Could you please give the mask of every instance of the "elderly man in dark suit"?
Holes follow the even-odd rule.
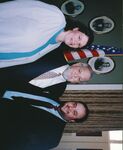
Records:
[[[0,99],[0,116],[1,120],[0,127],[0,149],[5,150],[48,150],[58,145],[62,136],[63,131],[65,126],[67,122],[84,121],[87,117],[88,113],[88,109],[86,105],[86,104],[78,102],[66,102],[64,103],[60,102],[44,97],[27,93],[24,93],[16,91],[6,91],[3,96],[4,97]]]
[[[63,65],[66,65],[66,62],[63,55],[60,54],[62,53],[51,52],[42,58],[37,61],[33,63],[22,65],[5,68],[4,69],[0,69],[0,77],[1,89],[0,93],[2,93],[5,91],[2,89],[10,88],[17,89],[15,90],[20,90],[26,92],[30,92],[33,94],[40,94],[40,92],[46,93],[51,97],[57,97],[61,96],[64,91],[66,87],[67,82],[64,82],[50,86],[43,88],[30,84],[29,81],[42,74],[48,71]],[[57,93],[56,91],[57,88]],[[59,58],[59,62],[58,60]]]
[[[60,97],[63,93],[66,87],[68,81],[72,83],[79,83],[83,81],[88,81],[91,77],[92,71],[90,67],[86,64],[79,63],[75,64],[71,67],[67,64],[65,59],[63,55],[59,50],[50,53],[45,56],[37,61],[29,64],[22,65],[10,67],[2,69],[0,69],[0,81],[2,88],[6,88],[13,87],[13,88],[21,90],[25,92],[30,92],[34,94],[40,94],[41,90],[44,93],[48,93],[50,97],[55,98],[56,98]],[[51,77],[47,79],[43,76],[49,76],[49,72],[51,75],[51,72],[57,73],[57,77]],[[48,75],[46,74],[44,73],[48,73]]]

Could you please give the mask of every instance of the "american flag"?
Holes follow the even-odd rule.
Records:
[[[91,46],[87,46],[85,49],[81,49],[76,51],[65,51],[64,54],[65,59],[69,62],[78,60],[86,58],[96,57],[103,56],[123,56],[123,49],[121,48],[119,48],[111,46],[94,45],[89,45]]]

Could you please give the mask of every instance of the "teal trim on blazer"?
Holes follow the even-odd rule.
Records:
[[[30,57],[41,51],[45,48],[50,44],[56,44],[57,42],[56,41],[56,37],[57,37],[59,33],[63,31],[63,29],[62,29],[59,31],[50,38],[45,44],[38,48],[30,52],[12,52],[4,53],[0,53],[0,59],[3,60],[13,59],[26,57]]]

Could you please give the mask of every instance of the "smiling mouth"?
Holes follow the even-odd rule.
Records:
[[[64,113],[67,113],[67,111],[69,107],[70,106],[66,105],[63,110]]]

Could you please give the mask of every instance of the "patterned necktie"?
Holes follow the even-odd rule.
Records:
[[[54,106],[53,104],[46,102],[34,99],[29,99],[31,98],[27,99],[29,98],[18,97],[12,96],[12,97],[16,103],[26,104],[29,105],[33,105],[45,107],[51,109],[58,110],[59,108],[59,106]]]
[[[60,76],[61,74],[62,73],[58,73],[51,71],[44,73],[37,77],[37,79],[49,79]]]

